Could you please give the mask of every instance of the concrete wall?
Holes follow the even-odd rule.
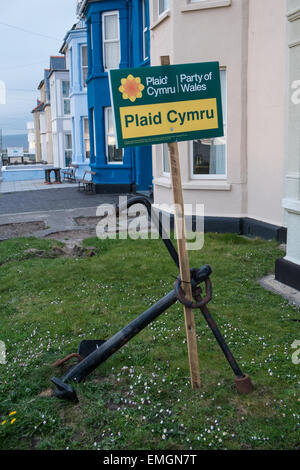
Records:
[[[276,0],[276,9],[273,0],[249,0],[249,37],[248,60],[248,117],[247,121],[248,129],[248,134],[247,138],[248,146],[247,152],[248,156],[248,215],[259,220],[266,220],[278,225],[283,224],[283,210],[281,206],[281,201],[283,194],[284,157],[285,101],[286,57],[286,23],[285,16],[286,0]]]

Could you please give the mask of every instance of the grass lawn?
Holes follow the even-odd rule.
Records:
[[[246,239],[238,236],[210,234],[206,236],[204,250],[190,253],[192,268],[211,263],[214,293],[210,309],[242,369],[250,375],[256,390],[249,396],[238,396],[234,388],[234,377],[200,312],[195,310],[202,384],[201,390],[193,391],[190,387],[183,312],[180,304],[175,305],[101,366],[83,383],[75,387],[81,403],[76,405],[45,396],[42,392],[51,388],[50,379],[53,375],[61,376],[65,371],[51,369],[52,362],[76,350],[81,339],[107,339],[143,311],[172,289],[177,272],[161,241],[157,240],[85,240],[87,246],[98,246],[97,256],[89,258],[46,257],[55,242],[31,239],[18,239],[0,243],[0,339],[7,345],[7,365],[0,365],[0,449],[179,449],[300,449],[300,411],[299,376],[300,366],[292,363],[292,343],[300,337],[299,309],[278,296],[264,290],[257,282],[259,278],[273,271],[275,259],[284,255],[276,243]],[[45,250],[45,256],[40,258],[30,249]]]

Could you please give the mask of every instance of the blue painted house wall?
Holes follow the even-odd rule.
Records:
[[[84,118],[88,118],[87,89],[86,85],[83,83],[82,64],[81,47],[87,44],[87,33],[84,21],[81,21],[71,29],[67,34],[61,52],[67,53],[68,57],[68,65],[70,72],[70,94],[72,125],[72,142],[73,154],[72,163],[78,165],[79,169],[77,176],[83,176],[84,170],[90,170],[90,159],[86,157],[84,141]]]
[[[88,82],[88,102],[90,129],[91,153],[91,169],[97,173],[94,179],[97,191],[118,192],[125,192],[137,190],[147,190],[152,183],[152,152],[151,147],[124,148],[123,164],[108,163],[106,153],[105,122],[105,108],[111,106],[108,73],[104,71],[103,56],[102,25],[103,13],[113,11],[119,11],[120,43],[121,56],[119,68],[124,68],[145,66],[150,64],[150,58],[143,60],[143,25],[142,0],[113,0],[109,1],[88,2],[85,14],[87,29],[87,35],[89,62]],[[148,28],[147,38],[149,51],[150,36]],[[147,0],[147,16],[149,25],[149,6]]]

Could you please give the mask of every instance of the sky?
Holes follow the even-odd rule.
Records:
[[[6,104],[1,104],[2,100],[0,98],[0,129],[2,128],[3,135],[22,134],[27,133],[26,122],[34,120],[31,112],[40,96],[37,88],[43,77],[43,70],[49,67],[49,61],[50,55],[58,55],[65,35],[76,21],[76,0],[0,0],[0,86],[3,81],[6,89]]]

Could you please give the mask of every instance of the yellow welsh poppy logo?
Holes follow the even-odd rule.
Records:
[[[127,78],[123,78],[121,81],[121,85],[118,90],[122,93],[122,97],[124,100],[128,99],[132,102],[135,102],[137,98],[142,98],[142,92],[145,88],[141,81],[140,77],[135,78],[130,74]]]

